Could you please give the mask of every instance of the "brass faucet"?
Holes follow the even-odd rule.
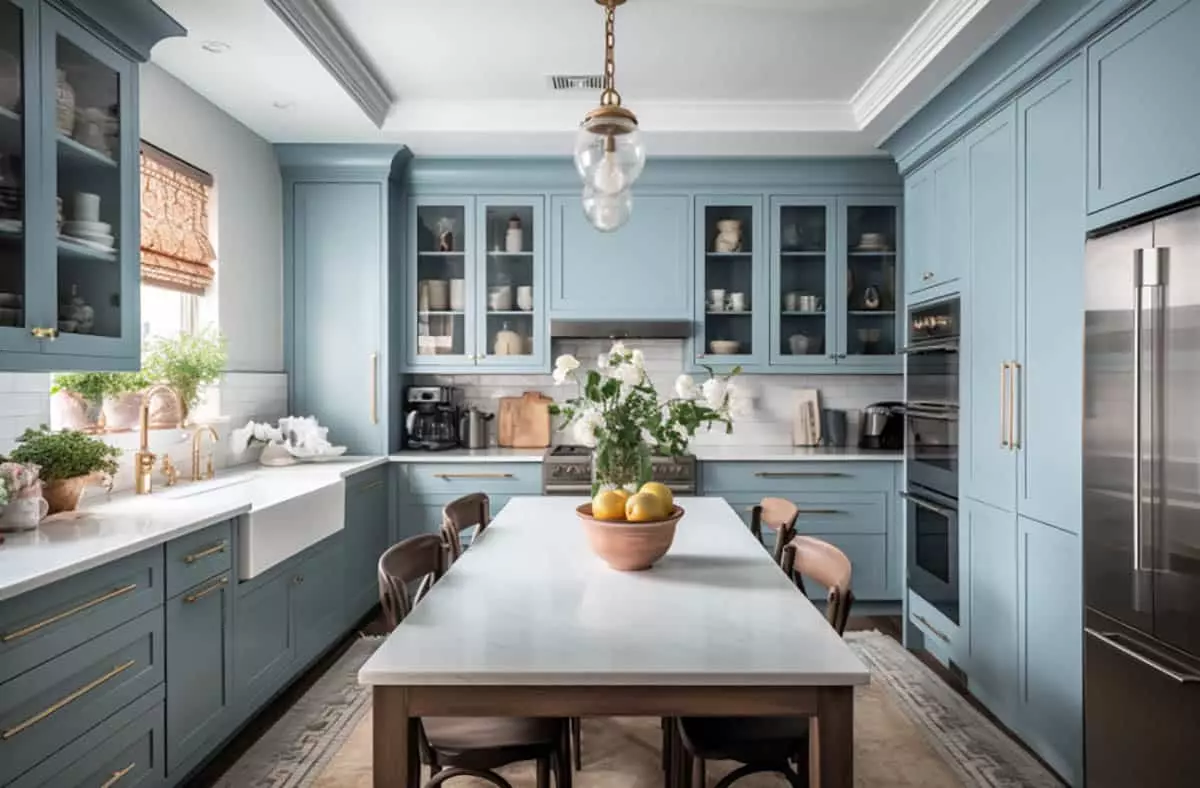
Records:
[[[149,451],[149,418],[150,404],[155,395],[161,392],[167,392],[173,397],[182,411],[182,405],[178,393],[171,387],[160,384],[152,387],[143,394],[139,418],[139,425],[140,435],[139,450],[135,455],[134,473],[135,477],[135,490],[138,495],[144,495],[152,492],[154,466],[156,455]]]
[[[204,434],[210,435],[214,446],[219,440],[219,435],[211,425],[205,425],[196,429],[192,438],[192,468],[191,477],[192,481],[199,481],[203,479],[211,479],[215,477],[213,451],[208,452],[206,472],[202,475],[200,469],[200,448]]]

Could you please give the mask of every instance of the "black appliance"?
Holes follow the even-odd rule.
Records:
[[[903,448],[904,440],[903,413],[903,404],[895,402],[878,402],[863,408],[860,414],[860,429],[859,448],[871,450],[899,450]]]
[[[1200,550],[1200,302],[1200,209],[1194,206],[1114,231],[1101,231],[1088,240],[1085,276],[1085,370],[1083,441],[1084,704],[1086,779],[1091,788],[1141,785],[1170,788],[1195,785],[1200,773]]]
[[[462,394],[460,389],[450,386],[409,386],[405,393],[404,444],[407,449],[436,451],[457,448],[460,443],[459,432]]]
[[[960,593],[958,527],[958,446],[960,299],[956,296],[910,308],[906,363],[904,419],[906,436],[907,566],[908,587],[954,623],[959,623]]]

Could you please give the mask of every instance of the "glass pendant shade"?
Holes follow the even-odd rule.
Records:
[[[612,194],[601,193],[586,184],[583,191],[582,204],[583,210],[590,223],[600,232],[613,232],[625,224],[631,216],[633,205],[632,193],[628,191]]]
[[[636,120],[631,114],[618,108],[616,112],[597,111],[591,114],[580,126],[576,139],[574,156],[577,169],[585,185],[600,193],[615,195],[629,190],[644,170],[646,151]]]

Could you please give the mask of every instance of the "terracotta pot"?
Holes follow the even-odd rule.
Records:
[[[67,391],[59,391],[51,397],[52,417],[52,422],[60,428],[88,432],[97,431],[101,416],[101,411],[99,406],[88,401],[75,392]]]
[[[142,395],[138,392],[132,392],[113,397],[105,397],[103,404],[103,414],[106,428],[109,432],[132,430],[138,427]]]
[[[48,516],[56,513],[76,510],[84,491],[88,485],[94,481],[94,475],[88,475],[69,479],[49,481],[44,484],[43,495],[49,507]]]
[[[152,429],[164,429],[182,426],[186,423],[188,413],[186,404],[182,402],[182,398],[172,397],[164,393],[158,393],[151,399],[150,406],[149,422]]]
[[[668,551],[673,541],[677,524],[685,512],[681,507],[675,506],[670,516],[665,520],[643,523],[632,523],[620,521],[603,521],[593,518],[591,503],[578,506],[577,511],[592,550],[612,568],[621,571],[639,571],[648,569]]]

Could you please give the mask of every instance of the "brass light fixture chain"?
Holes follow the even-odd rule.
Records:
[[[601,98],[601,104],[620,106],[621,100],[620,95],[615,86],[615,3],[609,1],[605,7],[606,20],[605,25],[605,62],[604,85]]]

